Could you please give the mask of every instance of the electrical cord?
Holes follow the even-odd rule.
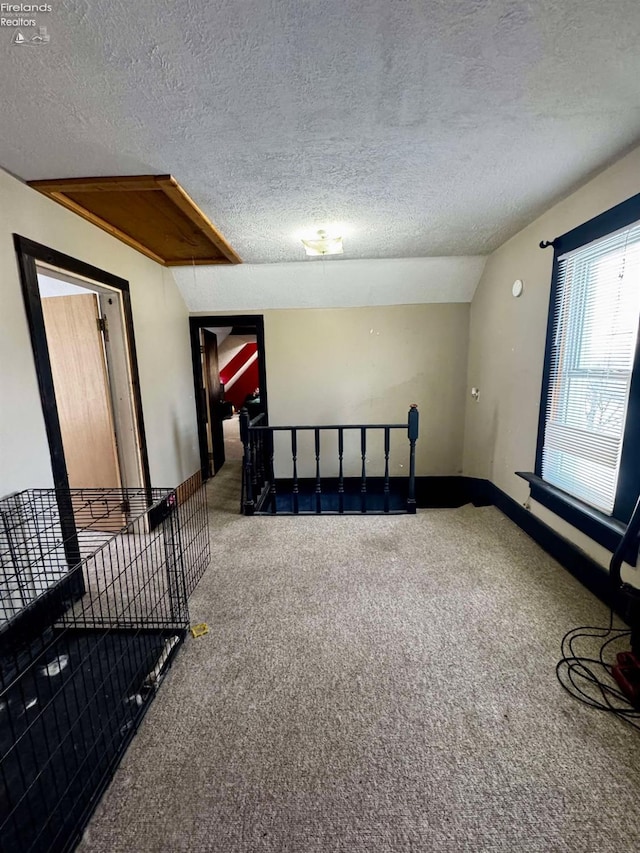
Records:
[[[612,674],[613,664],[605,660],[605,653],[613,643],[624,640],[630,636],[631,632],[627,627],[613,627],[614,613],[611,608],[608,627],[583,626],[572,629],[563,636],[561,647],[562,657],[556,666],[556,675],[560,684],[572,696],[588,706],[614,715],[624,720],[636,729],[640,730],[640,708],[635,707],[619,688]],[[597,653],[597,657],[578,653],[575,643],[589,640],[603,640]]]
[[[584,626],[570,630],[563,636],[561,647],[562,657],[556,667],[556,675],[563,688],[578,700],[590,707],[610,713],[624,720],[640,731],[640,705],[635,706],[620,689],[613,675],[613,664],[605,660],[605,653],[614,642],[630,638],[633,631],[627,627],[614,627],[614,610],[612,605],[610,610],[608,627]],[[624,561],[628,559],[640,539],[640,494],[630,519],[610,562],[609,574],[613,598],[627,586],[621,579],[621,568]],[[597,657],[579,655],[574,645],[580,640],[602,640]],[[637,599],[629,598],[629,589],[626,593],[627,601],[631,600],[632,605],[629,610],[632,615],[634,632],[639,631]],[[636,546],[636,564],[638,551]]]

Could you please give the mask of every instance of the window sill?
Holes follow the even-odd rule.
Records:
[[[547,508],[611,552],[616,550],[626,529],[626,525],[622,522],[610,517],[546,482],[536,474],[525,472],[516,472],[517,475],[529,482],[531,498]],[[632,558],[629,562],[635,563],[638,554],[629,554],[626,558]]]

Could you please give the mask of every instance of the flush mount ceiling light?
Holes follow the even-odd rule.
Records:
[[[338,254],[342,254],[344,250],[342,241],[342,237],[329,237],[324,229],[317,232],[318,238],[309,240],[302,239],[306,254],[309,256],[320,256]]]

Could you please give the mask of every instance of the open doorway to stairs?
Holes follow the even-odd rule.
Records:
[[[264,423],[268,423],[268,412],[264,344],[264,320],[261,315],[191,316],[190,323],[202,474],[204,479],[214,476],[227,461],[239,464],[242,458],[242,448],[239,429],[239,411],[246,406],[252,417],[264,412]]]
[[[54,484],[57,489],[107,488],[114,490],[114,501],[122,489],[149,489],[150,485],[128,283],[104,271],[20,237],[15,237],[24,296],[50,452]]]

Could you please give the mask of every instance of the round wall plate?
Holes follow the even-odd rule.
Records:
[[[517,298],[522,294],[524,286],[522,280],[519,279],[513,282],[512,288],[512,292],[513,296]]]

